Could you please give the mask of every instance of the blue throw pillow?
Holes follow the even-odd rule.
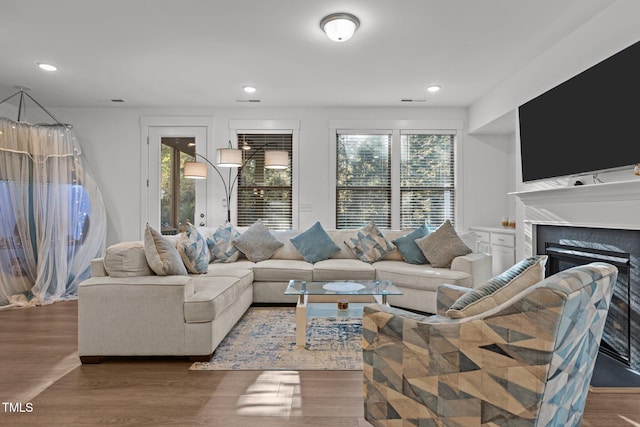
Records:
[[[392,241],[392,242],[399,250],[405,262],[412,264],[426,264],[428,261],[421,250],[415,242],[415,240],[423,237],[429,234],[429,229],[426,224],[424,224],[417,228],[410,233]]]
[[[313,263],[327,259],[332,255],[340,251],[340,247],[336,245],[318,221],[307,230],[290,240],[306,262]]]

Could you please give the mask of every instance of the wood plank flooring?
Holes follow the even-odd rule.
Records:
[[[241,426],[258,425],[266,427],[285,426],[313,426],[360,427],[371,426],[363,419],[362,374],[358,371],[211,371],[203,372],[187,371],[191,363],[184,359],[156,358],[108,359],[100,365],[80,365],[77,355],[77,301],[67,301],[42,307],[0,311],[0,401],[21,405],[22,412],[10,412],[7,405],[0,406],[0,426],[91,426],[96,425],[129,426]],[[625,426],[640,427],[640,394],[623,394],[589,393],[583,427]]]

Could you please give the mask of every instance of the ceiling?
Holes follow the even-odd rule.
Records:
[[[45,107],[368,107],[425,106],[466,107],[614,2],[610,0],[404,0],[400,1],[382,0],[181,0],[2,0],[0,7],[0,100],[16,92],[16,86],[29,86],[31,95]],[[322,17],[335,11],[355,14],[362,22],[354,37],[346,43],[330,42],[318,26]],[[45,72],[36,67],[36,61],[50,61],[60,68],[55,72]],[[250,96],[241,90],[244,84],[254,84],[259,90]],[[424,89],[434,83],[442,85],[442,90],[434,95]],[[403,104],[402,98],[426,101]],[[127,103],[112,103],[117,98],[125,99]]]

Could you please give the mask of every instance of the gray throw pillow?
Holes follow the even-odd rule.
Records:
[[[294,246],[302,256],[306,262],[313,263],[327,259],[334,254],[342,250],[333,241],[324,229],[319,221],[308,229],[290,240]]]
[[[446,312],[447,316],[451,318],[461,318],[471,316],[485,312],[507,301],[521,292],[525,289],[543,280],[545,276],[545,266],[548,256],[546,255],[539,255],[522,260],[501,274],[491,279],[487,282],[457,299]]]
[[[231,242],[252,262],[259,262],[270,258],[284,244],[276,239],[270,232],[267,226],[263,224],[261,220],[257,220],[243,233]]]
[[[147,224],[145,229],[144,238],[144,242],[145,256],[150,267],[157,275],[188,275],[187,270],[176,248],[172,242],[165,238],[157,231]]]
[[[468,254],[473,251],[460,239],[450,221],[451,220],[447,220],[434,231],[424,237],[415,240],[415,242],[433,267],[440,268],[449,268],[454,258]]]

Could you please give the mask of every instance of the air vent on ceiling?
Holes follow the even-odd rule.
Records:
[[[254,103],[258,103],[262,101],[259,99],[237,99],[236,102],[241,102]]]
[[[400,100],[401,102],[406,103],[426,102],[426,99],[408,99],[404,98]]]

